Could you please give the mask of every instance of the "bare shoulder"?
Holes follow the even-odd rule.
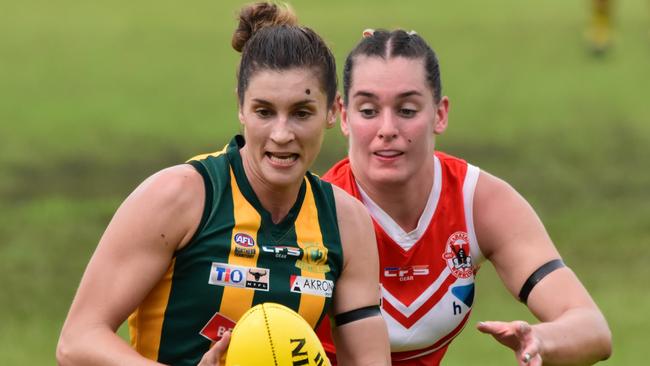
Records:
[[[513,187],[509,183],[502,179],[485,171],[481,170],[478,179],[475,192],[475,203],[478,199],[482,203],[488,203],[509,197],[517,196],[519,195]]]
[[[358,200],[339,187],[332,185],[336,204],[337,215],[339,222],[339,226],[343,225],[346,226],[362,225],[371,224],[371,219],[363,203]]]
[[[365,208],[361,202],[341,188],[333,184],[332,183],[332,188],[334,193],[335,201],[336,199],[337,210],[343,209],[344,210],[361,210],[365,211]]]
[[[202,215],[205,202],[205,188],[202,177],[198,171],[188,164],[181,164],[164,169],[152,175],[139,185],[124,202],[118,213],[140,216],[149,217],[147,226],[153,229],[171,231],[167,237],[172,238],[178,249],[185,245],[193,235],[198,226]]]
[[[164,169],[154,174],[145,180],[134,192],[140,194],[148,194],[156,197],[159,202],[167,204],[185,204],[189,201],[196,200],[196,194],[204,190],[203,178],[198,171],[188,164],[181,164]]]
[[[496,176],[485,171],[481,170],[475,187],[473,204],[474,218],[478,231],[483,227],[485,229],[495,229],[500,227],[499,222],[502,221],[503,215],[507,215],[512,211],[519,211],[524,206],[528,205],[527,201],[506,181]]]
[[[486,257],[490,258],[495,251],[503,248],[508,243],[513,242],[515,238],[523,238],[530,239],[529,235],[533,233],[546,239],[545,230],[532,206],[507,182],[487,172],[481,171],[476,187],[474,197],[474,221],[479,244]]]
[[[333,185],[334,195],[336,203],[337,217],[344,253],[346,259],[352,253],[360,253],[372,249],[376,246],[373,226],[372,221],[364,205],[354,197],[350,195],[342,189]]]

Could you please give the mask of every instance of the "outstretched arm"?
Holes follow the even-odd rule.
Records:
[[[532,288],[526,304],[531,311],[542,323],[531,325],[523,321],[505,322],[483,322],[478,324],[478,329],[495,337],[498,341],[514,350],[520,365],[532,365],[551,364],[564,365],[591,364],[607,358],[611,353],[611,335],[606,320],[586,290],[572,271],[566,266],[551,272]],[[491,261],[504,284],[513,295],[517,296],[529,276],[544,264],[560,257],[539,218],[527,201],[505,182],[482,171],[474,195],[474,219],[478,242],[483,253]]]
[[[154,175],[141,184],[123,203],[114,216],[101,239],[86,269],[62,330],[57,348],[57,362],[62,365],[152,365],[157,363],[144,358],[114,333],[169,268],[174,251],[188,242],[199,223],[203,207],[204,190],[200,175],[188,164],[164,170]]]
[[[336,285],[332,315],[337,315],[351,312],[351,322],[333,327],[333,336],[337,351],[337,362],[342,365],[390,365],[390,349],[386,325],[381,315],[377,312],[380,300],[379,283],[379,261],[373,226],[370,217],[361,203],[347,194],[337,187],[333,187],[335,191],[339,228],[343,245],[344,263],[343,271]],[[366,311],[355,311],[369,307],[373,307]]]

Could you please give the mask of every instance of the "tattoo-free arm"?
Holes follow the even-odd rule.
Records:
[[[334,186],[336,200],[338,220],[344,255],[344,267],[341,275],[336,285],[334,302],[332,311],[334,315],[373,305],[378,305],[380,301],[379,282],[379,262],[374,230],[371,220],[365,208],[361,203],[338,188]],[[342,365],[390,365],[390,349],[385,322],[381,316],[372,316],[364,318],[333,328],[333,336],[336,346],[338,363]]]
[[[479,330],[493,335],[497,340],[513,349],[521,365],[526,352],[538,353],[545,364],[591,364],[608,357],[611,352],[611,333],[602,314],[582,284],[568,266],[551,272],[531,290],[527,305],[530,310],[542,322],[531,326],[529,333],[524,322],[487,322],[479,325]],[[483,253],[492,263],[507,289],[516,297],[527,278],[543,264],[560,256],[537,215],[527,201],[505,182],[481,171],[474,198],[474,221],[479,245]]]

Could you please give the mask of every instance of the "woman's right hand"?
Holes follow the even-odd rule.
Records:
[[[206,352],[197,366],[220,366],[220,360],[222,356],[225,352],[229,344],[231,334],[230,332],[226,332],[221,339],[212,346],[208,352]]]
[[[478,330],[484,333],[492,335],[497,341],[513,350],[517,359],[518,365],[537,366],[542,366],[541,347],[541,341],[530,324],[524,321],[501,322],[499,321],[486,321],[480,322],[477,326]]]

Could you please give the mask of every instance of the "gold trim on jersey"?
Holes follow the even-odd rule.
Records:
[[[175,258],[174,258],[164,276],[141,303],[138,307],[128,318],[128,324],[130,332],[130,341],[133,348],[143,356],[149,359],[156,360],[158,356],[165,312],[167,307],[172,285],[172,277],[174,272]]]
[[[191,159],[187,160],[187,162],[195,160],[202,160],[206,158],[211,156],[215,157],[219,157],[218,156],[226,153],[228,146],[227,144],[222,150],[210,153],[201,154],[193,157]]]
[[[309,180],[305,179],[306,185],[306,189],[304,201],[299,214],[295,222],[295,227],[297,242],[303,253],[303,258],[296,263],[297,267],[301,268],[301,276],[317,279],[325,279],[325,271],[321,269],[327,268],[327,248],[323,245],[323,241],[318,218],[318,211]],[[325,304],[325,297],[310,294],[302,293],[298,312],[314,329],[319,319]]]
[[[231,245],[230,252],[227,263],[230,265],[236,265],[248,267],[255,267],[259,256],[259,251],[255,250],[255,253],[251,256],[241,256],[237,255],[237,244],[234,237],[238,234],[245,234],[251,237],[255,243],[257,243],[257,234],[261,225],[261,217],[257,210],[248,202],[241,192],[237,183],[232,167],[230,170],[230,178],[233,203],[234,225],[231,240]],[[252,305],[255,291],[248,288],[241,288],[229,286],[225,286],[223,292],[219,312],[236,322]],[[257,245],[252,247],[257,249]]]

